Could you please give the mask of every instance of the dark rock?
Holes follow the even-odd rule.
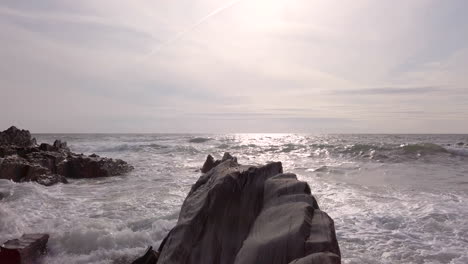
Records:
[[[457,146],[463,146],[464,144],[464,142],[459,142],[458,141]]]
[[[17,154],[17,150],[16,147],[7,145],[0,145],[0,158],[2,158],[11,155]]]
[[[56,151],[57,149],[57,148],[49,144],[45,143],[41,143],[39,147],[40,150],[43,151]]]
[[[0,133],[0,179],[7,179],[17,182],[34,181],[47,186],[57,183],[68,183],[65,177],[76,178],[86,178],[103,177],[121,175],[130,171],[134,168],[120,159],[115,160],[107,158],[102,158],[95,154],[88,156],[75,154],[71,152],[66,143],[57,139],[52,145],[43,143],[38,147],[34,138],[32,140],[29,131],[19,129],[12,127],[7,130]]]
[[[51,186],[58,183],[62,183],[67,184],[68,182],[68,181],[64,176],[56,174],[43,174],[36,178],[34,181],[45,186]]]
[[[134,168],[124,161],[119,159],[102,158],[96,155],[90,156],[83,155],[69,154],[65,160],[58,164],[57,169],[57,173],[64,176],[68,178],[88,178],[105,177],[121,175],[130,171]]]
[[[32,146],[35,142],[35,140],[31,139],[31,135],[29,131],[25,130],[21,130],[13,126],[8,129],[2,132],[0,132],[0,145],[13,145],[23,147],[27,147]]]
[[[42,255],[46,253],[46,246],[49,236],[50,235],[44,234],[24,234],[21,238],[17,239],[10,240],[1,245],[0,250],[0,263],[11,264],[30,264],[37,263],[38,259]]]
[[[278,162],[259,167],[240,166],[232,156],[225,155],[226,160],[204,173],[192,187],[182,206],[177,225],[171,231],[162,247],[158,263],[171,264],[182,263],[187,264],[196,263],[213,264],[217,263],[234,264],[287,264],[296,261],[296,263],[340,263],[340,253],[332,219],[319,209],[307,183],[298,181],[294,174],[282,174],[282,164]],[[217,163],[208,157],[212,164]]]
[[[141,257],[140,257],[131,263],[134,264],[155,264],[158,262],[159,254],[159,253],[153,250],[152,247],[149,247],[144,255]]]
[[[0,179],[4,179],[11,180],[17,182],[24,182],[33,181],[48,186],[52,185],[56,183],[67,183],[67,181],[64,177],[60,175],[54,174],[47,168],[41,165],[36,163],[32,163],[25,159],[21,157],[15,155],[0,160]]]
[[[45,168],[31,164],[25,159],[15,155],[16,156],[9,156],[3,159],[0,164],[0,178],[10,180],[17,182],[21,182],[26,181],[30,178],[33,178],[48,171]]]
[[[201,172],[204,173],[205,173],[209,171],[217,165],[215,162],[215,159],[210,155],[208,155],[206,160],[201,169]]]
[[[25,155],[24,156],[25,159],[34,164],[38,164],[46,168],[52,173],[57,173],[57,167],[59,163],[65,160],[67,156],[63,153],[59,152],[46,151],[42,151],[40,152],[31,152]]]
[[[237,162],[237,158],[232,156],[230,153],[226,152],[225,152],[222,158],[221,162],[223,162],[227,160],[232,160],[236,162]]]
[[[56,152],[60,151],[61,152],[70,152],[70,150],[67,146],[67,143],[59,140],[56,140],[52,145],[45,143],[40,144],[39,149],[43,151],[47,151]]]
[[[55,140],[55,142],[53,144],[54,147],[58,150],[70,151],[70,150],[67,145],[67,142],[63,142],[60,140]]]
[[[341,263],[340,256],[337,255],[329,252],[319,252],[321,253],[317,253],[311,254],[303,258],[294,260],[293,262],[290,262],[290,264],[339,264]]]
[[[229,154],[231,153],[225,152],[221,160],[215,160],[212,155],[208,155],[206,160],[201,169],[201,173],[205,173],[209,171],[223,162],[227,160],[233,160],[236,162],[237,162],[237,158],[234,157]]]

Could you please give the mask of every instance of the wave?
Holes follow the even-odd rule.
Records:
[[[136,151],[141,151],[147,149],[165,149],[170,147],[168,146],[157,144],[140,144],[136,145],[126,144],[120,144],[118,145],[113,146],[99,147],[94,149],[90,149],[92,153],[93,152],[115,152]]]
[[[212,140],[211,138],[197,137],[193,138],[188,141],[191,143],[202,143]]]
[[[343,153],[357,154],[361,155],[367,153],[378,151],[386,151],[391,150],[391,147],[381,146],[383,145],[363,144],[352,144],[354,145],[345,146],[344,149],[340,150],[341,153]]]
[[[447,152],[452,154],[452,155],[468,157],[468,148],[446,148]]]
[[[281,150],[281,152],[286,153],[287,153],[297,150],[302,149],[306,147],[305,145],[298,144],[294,144],[290,143],[289,144],[285,144]]]
[[[230,145],[228,144],[223,144],[225,143],[218,145],[217,148],[222,149],[226,149],[230,147]]]
[[[405,152],[403,153],[412,154],[430,154],[445,153],[449,152],[445,148],[439,145],[431,143],[421,143],[419,144],[409,144],[401,146],[401,149]]]
[[[432,143],[427,143],[405,144],[401,145],[393,144],[365,144],[357,143],[359,144],[345,145],[339,145],[321,144],[309,145],[313,148],[310,150],[313,154],[310,156],[313,157],[320,156],[325,149],[327,156],[334,155],[351,157],[352,158],[361,158],[381,161],[388,160],[397,162],[412,159],[449,154],[453,156],[457,156],[468,157],[468,148],[458,147],[446,147]],[[289,146],[288,144],[286,149],[289,150]]]

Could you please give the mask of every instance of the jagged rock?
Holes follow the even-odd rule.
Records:
[[[232,156],[227,152],[225,152],[221,160],[215,160],[212,155],[208,155],[206,160],[201,169],[201,173],[205,173],[209,171],[213,168],[217,166],[221,163],[229,159],[231,159],[237,162],[237,158],[236,158]]]
[[[43,174],[33,180],[36,181],[36,182],[45,186],[51,186],[58,183],[64,183],[64,184],[68,183],[68,181],[64,176],[56,174]]]
[[[52,185],[56,183],[67,183],[67,181],[64,177],[60,175],[54,174],[47,168],[40,165],[41,164],[32,163],[22,157],[16,156],[10,156],[1,160],[0,163],[0,179],[4,179],[11,180],[17,182],[24,182],[33,181],[48,186]]]
[[[464,144],[464,142],[458,142],[457,145],[459,146],[463,146]]]
[[[7,130],[0,133],[0,179],[7,179],[17,182],[34,181],[47,186],[57,183],[68,183],[65,177],[76,178],[88,178],[114,176],[124,174],[134,168],[120,159],[115,160],[107,158],[102,158],[94,154],[89,156],[73,154],[67,146],[67,143],[57,140],[51,145],[46,143],[36,146],[35,140],[31,138],[29,131],[24,130],[20,130],[15,127],[12,127]]]
[[[53,144],[54,147],[58,150],[70,151],[70,150],[67,145],[67,142],[63,142],[60,140],[55,140]]]
[[[13,126],[2,132],[0,132],[0,145],[13,145],[23,147],[27,147],[32,146],[35,142],[35,140],[31,139],[31,135],[29,131],[25,130],[21,130]]]
[[[206,160],[201,169],[201,172],[204,173],[208,172],[209,171],[217,165],[219,165],[215,163],[215,162],[214,158],[210,155],[208,155]]]
[[[25,155],[24,156],[25,159],[34,164],[38,164],[46,168],[52,173],[57,173],[57,167],[59,163],[65,160],[67,156],[63,153],[59,152],[47,151],[43,151],[41,152],[31,152]]]
[[[107,177],[112,176],[121,175],[130,171],[134,168],[129,165],[124,161],[119,159],[102,158],[96,155],[89,155],[91,156],[82,155],[70,154],[65,160],[58,164],[57,169],[57,173],[64,176],[68,178],[86,178]]]
[[[17,239],[10,240],[1,245],[0,250],[0,263],[11,264],[32,264],[37,263],[38,259],[41,255],[45,254],[46,250],[46,246],[49,236],[50,235],[44,234],[24,234],[21,238]]]
[[[226,160],[204,173],[192,187],[182,206],[177,225],[173,228],[162,246],[158,263],[171,264],[193,264],[197,263],[212,264],[271,264],[306,263],[340,263],[340,253],[332,219],[319,209],[307,183],[298,181],[294,174],[283,174],[281,162],[271,163],[261,167],[240,166],[231,155],[226,155]]]
[[[158,262],[159,254],[159,253],[153,250],[152,247],[149,247],[144,255],[141,257],[140,257],[131,263],[134,264],[155,264]]]

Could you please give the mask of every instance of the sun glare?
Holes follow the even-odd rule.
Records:
[[[237,13],[238,17],[241,22],[246,23],[249,27],[258,28],[267,28],[271,27],[279,20],[286,5],[288,1],[282,0],[255,0],[251,1],[242,1],[239,6],[240,6]]]

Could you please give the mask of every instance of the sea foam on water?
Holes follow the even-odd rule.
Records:
[[[300,179],[309,183],[320,205],[334,220],[344,263],[468,263],[468,209],[466,205],[468,196],[468,161],[466,144],[457,146],[458,142],[468,142],[468,136],[457,135],[320,135],[286,134],[231,134],[225,135],[155,134],[151,135],[35,135],[39,142],[67,141],[72,151],[124,159],[136,168],[127,175],[109,178],[72,180],[68,185],[60,184],[48,187],[32,183],[15,183],[0,179],[0,193],[4,194],[0,204],[0,236],[4,240],[17,237],[23,233],[40,232],[50,233],[48,263],[126,263],[150,245],[157,247],[166,234],[176,223],[180,207],[191,186],[200,177],[198,170],[208,154],[231,152],[244,164],[260,165],[270,161],[282,161],[285,171],[296,173]]]

